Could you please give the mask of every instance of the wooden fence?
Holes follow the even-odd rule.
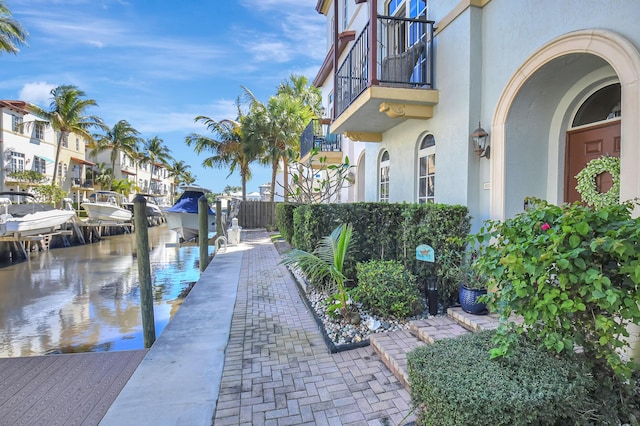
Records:
[[[264,228],[269,229],[274,229],[276,224],[275,209],[275,202],[253,201],[241,201],[237,217],[239,226],[246,229]]]

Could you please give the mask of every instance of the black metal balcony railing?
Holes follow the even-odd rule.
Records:
[[[367,24],[356,40],[336,74],[336,117],[340,115],[365,89],[373,85],[414,88],[433,88],[433,21],[422,19],[399,18],[386,16],[377,16],[377,25]],[[376,49],[373,53],[369,46],[370,40],[374,41]]]
[[[93,186],[93,180],[89,179],[73,178],[72,181],[73,186],[75,187],[92,188]]]
[[[312,120],[305,129],[302,134],[300,140],[300,157],[303,158],[313,149],[317,149],[321,152],[330,152],[341,151],[341,135],[335,135],[328,132],[324,132],[318,120]]]

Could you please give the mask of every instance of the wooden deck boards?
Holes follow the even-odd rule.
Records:
[[[145,350],[54,355],[20,358],[0,358],[0,425],[97,425],[146,354]]]

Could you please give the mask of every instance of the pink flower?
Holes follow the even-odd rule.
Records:
[[[547,223],[543,223],[545,224],[541,225],[541,229],[544,231],[546,231],[550,229],[552,227]]]

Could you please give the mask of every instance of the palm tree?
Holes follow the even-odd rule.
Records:
[[[192,175],[190,171],[185,171],[182,177],[182,180],[185,185],[192,185],[197,179],[197,177],[193,175]]]
[[[86,94],[75,86],[69,85],[63,85],[51,90],[52,99],[48,112],[34,105],[29,106],[33,114],[43,119],[45,123],[50,125],[58,134],[52,181],[55,184],[57,173],[60,153],[63,140],[66,140],[71,132],[82,137],[91,143],[93,138],[89,131],[94,127],[104,129],[105,127],[102,121],[99,117],[92,115],[85,115],[86,110],[91,106],[97,106],[96,100],[91,99],[82,99]],[[35,123],[43,121],[36,120]]]
[[[0,53],[4,52],[16,54],[19,50],[16,45],[26,44],[26,39],[29,35],[19,22],[11,18],[12,14],[8,8],[4,3],[4,1],[0,0]]]
[[[94,179],[95,183],[100,185],[101,188],[107,190],[111,189],[111,185],[113,180],[113,173],[112,169],[108,168],[108,165],[104,163],[97,164],[97,169],[94,173]]]
[[[143,140],[138,137],[139,132],[134,128],[125,120],[120,120],[110,129],[106,127],[104,135],[96,135],[97,141],[97,150],[100,151],[110,150],[110,158],[112,169],[115,173],[115,162],[120,158],[121,152],[132,157],[137,150],[138,145]]]
[[[244,118],[237,100],[238,114],[238,121],[227,119],[217,121],[205,116],[199,116],[195,118],[195,122],[202,122],[215,138],[194,134],[187,136],[186,141],[187,146],[194,145],[194,150],[198,155],[204,151],[213,152],[212,156],[205,158],[201,164],[205,167],[229,167],[228,177],[238,168],[241,177],[242,199],[246,201],[246,183],[252,176],[250,165],[256,158],[255,153],[248,149],[246,140],[243,136],[243,128],[242,123]]]
[[[338,302],[335,306],[339,308],[344,319],[354,322],[358,322],[358,317],[352,313],[349,307],[349,295],[345,286],[346,278],[343,272],[345,258],[352,245],[351,237],[353,229],[351,224],[342,224],[333,230],[330,236],[324,236],[312,253],[296,249],[286,253],[283,257],[282,263],[286,265],[297,265],[315,285],[329,281],[336,286],[326,290],[333,292],[332,299]]]
[[[266,105],[258,101],[254,97],[246,122],[247,139],[255,146],[261,146],[262,159],[265,164],[270,164],[272,169],[271,190],[271,201],[274,201],[276,176],[280,162],[282,161],[285,192],[284,200],[288,202],[288,163],[290,159],[297,159],[299,155],[299,139],[304,129],[313,116],[309,108],[304,105],[301,100],[285,94],[281,94],[271,97]]]
[[[320,117],[322,114],[322,99],[321,90],[313,85],[309,85],[307,77],[300,75],[291,74],[289,80],[284,82],[279,85],[277,93],[299,99],[306,106],[310,108],[315,117]]]
[[[185,177],[188,172],[190,166],[181,160],[177,162],[174,158],[173,161],[168,167],[169,176],[171,176],[172,180],[171,197],[172,197],[171,201],[173,204],[173,197],[176,191],[176,187],[185,181]]]
[[[157,165],[160,164],[166,167],[172,158],[170,149],[164,145],[164,141],[155,135],[154,137],[145,141],[144,146],[143,158],[151,164],[151,174],[152,180],[156,169]]]
[[[135,183],[126,178],[121,179],[113,181],[111,184],[111,190],[115,191],[124,195],[128,200],[128,197],[134,188],[135,187]]]

